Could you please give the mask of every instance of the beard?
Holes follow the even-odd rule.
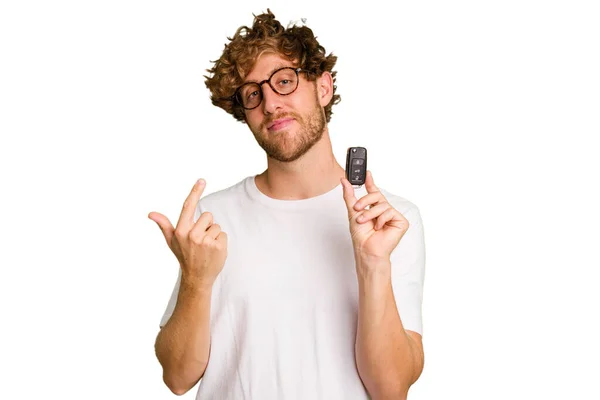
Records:
[[[267,156],[281,162],[291,162],[296,160],[302,156],[307,152],[322,138],[325,127],[325,113],[317,101],[313,110],[305,116],[293,112],[274,116],[260,125],[258,129],[250,128],[256,139],[260,147],[266,152]],[[285,129],[277,132],[264,134],[268,125],[273,121],[281,118],[294,118],[299,126],[299,131],[292,135]]]

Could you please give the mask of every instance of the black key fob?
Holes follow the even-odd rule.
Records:
[[[346,177],[352,185],[360,186],[364,184],[366,179],[367,163],[367,152],[366,148],[362,147],[351,147],[347,149],[346,166]]]

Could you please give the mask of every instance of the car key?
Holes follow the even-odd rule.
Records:
[[[353,186],[360,186],[364,184],[366,179],[367,163],[367,150],[363,147],[351,147],[347,149],[346,166],[346,177]]]

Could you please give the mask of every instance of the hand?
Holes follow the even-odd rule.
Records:
[[[194,224],[193,220],[195,209],[205,187],[205,181],[201,179],[196,182],[184,203],[178,223],[175,229],[167,217],[157,212],[151,212],[148,217],[159,225],[169,247],[175,255],[180,264],[182,271],[182,277],[193,283],[205,288],[211,288],[216,278],[223,268],[227,255],[227,234],[223,232],[218,224],[213,224],[213,215],[209,212],[204,212]]]
[[[352,184],[345,178],[341,178],[344,198],[347,207],[351,235],[357,263],[364,261],[374,262],[381,261],[389,261],[392,252],[409,227],[408,220],[399,212],[391,206],[379,189],[375,186],[371,172],[367,171],[365,184],[368,194],[357,201]],[[366,206],[371,206],[367,211]]]

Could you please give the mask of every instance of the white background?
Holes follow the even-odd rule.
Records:
[[[600,330],[598,316],[600,196],[598,190],[600,116],[600,15],[594,1],[417,1],[390,6],[378,1],[360,2],[361,7],[318,1],[220,1],[202,4],[198,1],[11,1],[0,5],[1,260],[0,399],[175,399],[164,384],[153,347],[158,325],[176,278],[177,266],[157,226],[146,215],[157,210],[176,220],[184,199],[197,177],[208,180],[206,194],[222,189],[266,168],[266,158],[246,127],[210,103],[203,76],[219,56],[228,37],[269,7],[283,24],[304,17],[326,50],[339,56],[337,85],[343,101],[335,107],[330,129],[336,158],[343,164],[346,147],[359,145],[369,148],[369,166],[378,185],[417,204],[423,217],[427,254],[424,311],[425,370],[410,392],[410,399],[599,399]],[[194,399],[196,387],[181,398]]]

